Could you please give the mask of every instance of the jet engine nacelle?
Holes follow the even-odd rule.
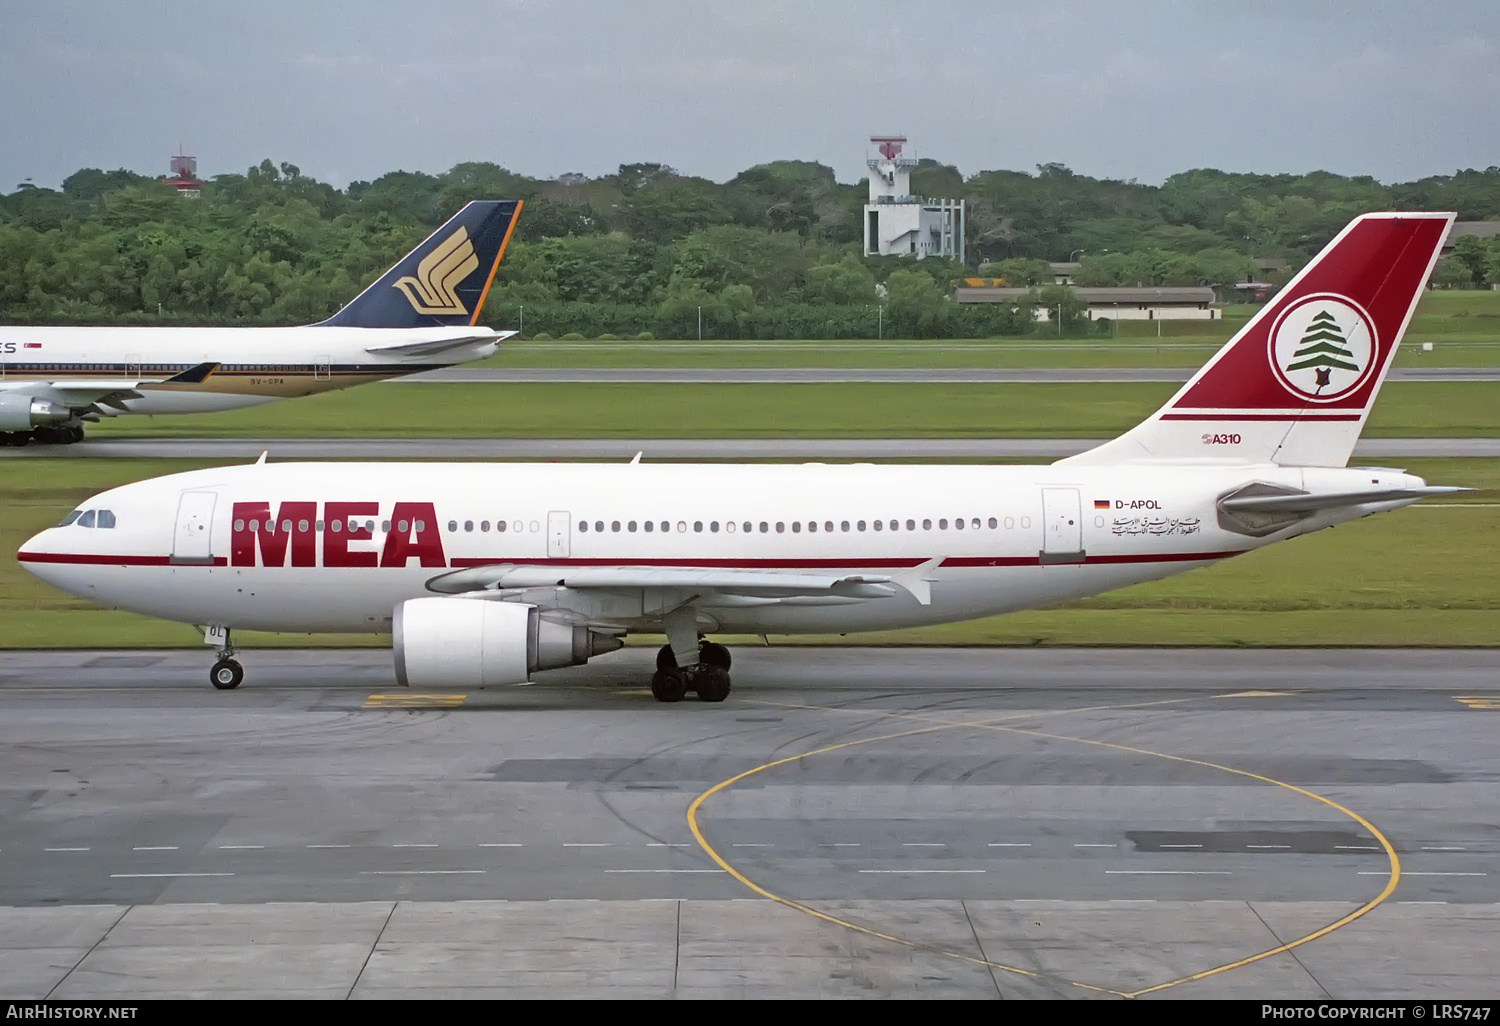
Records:
[[[404,686],[465,687],[524,683],[533,671],[583,664],[592,656],[617,649],[623,644],[616,638],[590,631],[588,627],[555,622],[542,618],[537,606],[502,601],[456,598],[420,598],[397,604],[393,617],[393,644],[397,681]]]
[[[0,394],[0,431],[24,431],[44,424],[68,421],[73,413],[67,406],[22,394],[6,392]]]

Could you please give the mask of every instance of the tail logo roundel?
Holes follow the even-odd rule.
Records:
[[[1377,363],[1378,346],[1374,324],[1369,314],[1348,298],[1330,293],[1322,293],[1305,297],[1292,304],[1281,314],[1270,335],[1269,360],[1280,384],[1299,399],[1316,403],[1332,402],[1350,394],[1364,384]]]

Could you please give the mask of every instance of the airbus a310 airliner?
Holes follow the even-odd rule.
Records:
[[[19,446],[31,443],[69,444],[84,439],[84,423],[122,415],[213,412],[308,395],[480,359],[494,353],[499,342],[516,333],[477,326],[477,318],[521,207],[520,201],[476,201],[469,204],[330,319],[302,327],[0,327],[0,443]]]
[[[1345,467],[1440,250],[1453,214],[1379,213],[1358,217],[1155,414],[1120,438],[1049,466],[394,464],[346,463],[241,465],[171,475],[105,491],[23,545],[18,559],[37,576],[76,597],[206,628],[204,639],[220,650],[210,681],[223,690],[241,683],[231,630],[391,632],[397,678],[402,685],[460,687],[522,683],[535,671],[578,664],[617,647],[628,632],[665,632],[651,689],[658,700],[723,701],[730,691],[730,652],[706,634],[852,632],[957,621],[1059,602],[1181,572],[1451,489],[1395,470]]]

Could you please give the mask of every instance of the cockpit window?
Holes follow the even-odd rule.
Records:
[[[96,511],[90,510],[83,513],[77,522],[79,527],[90,528],[95,527],[96,515]]]
[[[113,529],[116,525],[116,518],[112,511],[108,510],[99,510],[97,518],[97,527],[101,529]]]
[[[68,526],[74,523],[81,516],[83,511],[79,510],[74,510],[67,515],[66,518],[56,525],[59,528]]]

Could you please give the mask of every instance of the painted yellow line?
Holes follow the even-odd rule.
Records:
[[[1154,700],[1130,703],[1084,706],[1073,708],[1022,711],[977,721],[965,721],[937,715],[855,707],[828,707],[799,703],[790,703],[765,700],[747,700],[743,703],[790,709],[830,713],[840,713],[933,723],[941,727],[953,728],[1000,724],[1030,719],[1099,711],[1113,711],[1141,709],[1199,701],[1203,696],[1192,696],[1181,698]]]
[[[1187,976],[1129,993],[1127,997],[1137,997],[1233,970],[1294,949],[1329,934],[1367,914],[1390,897],[1400,882],[1401,864],[1393,845],[1373,824],[1357,813],[1333,800],[1301,787],[1263,775],[1207,761],[1161,753],[1136,747],[1088,739],[1062,736],[1034,730],[996,725],[987,728],[1052,740],[1065,741],[1160,758],[1175,762],[1209,768],[1283,788],[1332,808],[1358,823],[1376,839],[1389,861],[1389,873],[1386,885],[1376,897],[1335,922],[1294,940],[1241,959]]]
[[[1500,710],[1500,695],[1482,696],[1455,695],[1455,700],[1472,709],[1479,710]]]
[[[451,708],[462,704],[468,698],[466,693],[449,694],[435,693],[371,693],[365,701],[362,708],[405,708],[409,709],[430,708]]]
[[[1093,992],[1125,997],[1124,992],[1052,976],[1019,967],[1001,964],[949,949],[923,944],[857,924],[773,893],[751,880],[727,861],[709,844],[698,823],[698,810],[712,796],[758,773],[812,756],[856,746],[952,729],[959,724],[942,724],[835,744],[776,760],[748,770],[715,785],[697,797],[687,810],[687,821],[694,838],[709,857],[729,875],[756,894],[819,920],[915,950],[922,950],[954,958],[970,964],[992,968],[1035,979],[1061,983]],[[819,707],[804,706],[811,710]]]
[[[1090,991],[1132,998],[1218,975],[1287,952],[1325,936],[1367,914],[1394,894],[1401,876],[1401,862],[1392,844],[1374,825],[1354,811],[1330,799],[1303,788],[1259,774],[1211,762],[1157,752],[1141,748],[1005,725],[1006,721],[1076,712],[1111,711],[1193,701],[1188,698],[1127,704],[1038,711],[976,721],[937,720],[936,725],[830,745],[765,763],[714,785],[692,801],[687,813],[688,826],[704,852],[738,882],[762,897],[830,923],[897,944],[1036,979],[1058,982]],[[1380,894],[1337,921],[1301,937],[1241,959],[1143,989],[1127,992],[1045,974],[902,938],[850,922],[773,893],[746,877],[727,861],[708,843],[698,823],[699,810],[709,798],[756,774],[809,757],[850,747],[931,733],[951,729],[986,729],[1100,747],[1213,769],[1285,789],[1335,809],[1364,827],[1378,842],[1389,862],[1388,879]],[[824,712],[852,712],[866,715],[921,721],[936,719],[925,715],[873,710],[823,707],[800,703],[755,703]],[[1249,697],[1253,692],[1221,697]],[[1271,697],[1277,693],[1262,693],[1256,697]]]

